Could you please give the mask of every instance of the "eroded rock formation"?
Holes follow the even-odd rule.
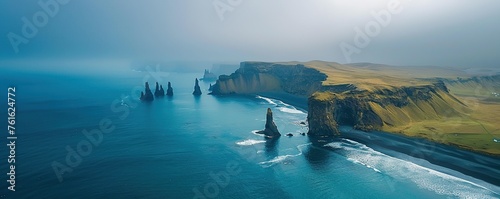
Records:
[[[295,102],[293,96],[308,98],[308,135],[315,136],[336,136],[340,134],[338,129],[339,125],[352,126],[356,129],[367,131],[377,130],[419,137],[446,144],[456,145],[468,149],[486,151],[491,154],[499,154],[498,150],[493,147],[485,148],[478,148],[475,143],[465,143],[460,139],[441,137],[452,133],[466,131],[480,135],[489,129],[494,130],[496,126],[495,114],[498,107],[496,103],[500,103],[500,75],[491,74],[487,76],[474,76],[452,68],[428,68],[424,71],[419,69],[368,63],[350,64],[341,64],[333,62],[313,61],[304,63],[296,62],[267,63],[263,62],[242,62],[239,69],[230,75],[221,75],[212,88],[213,95],[241,94],[245,95],[252,94],[269,95]],[[299,97],[298,106],[304,106],[305,99],[301,102]],[[488,138],[481,138],[486,142]]]
[[[393,88],[394,89],[384,89],[373,91],[355,91],[343,93],[317,92],[310,97],[308,102],[309,108],[308,116],[309,130],[308,134],[321,136],[330,135],[338,135],[337,125],[345,125],[352,126],[356,129],[367,131],[380,130],[392,132],[402,130],[407,126],[413,123],[429,120],[435,120],[445,117],[455,117],[460,115],[468,110],[466,106],[452,95],[448,91],[443,82],[436,82],[435,84],[418,86]]]
[[[145,91],[140,93],[142,94],[141,95],[140,100],[145,101],[153,101],[154,99],[153,93],[152,92],[149,86],[149,83],[147,82],[145,82]]]
[[[276,125],[273,120],[273,114],[270,108],[267,109],[266,120],[265,129],[261,131],[260,131],[256,133],[263,134],[267,137],[265,138],[277,138],[281,136]]]
[[[161,84],[160,86],[157,81],[156,84],[155,89],[154,96],[158,98],[159,97],[163,97],[165,94],[165,92]]]
[[[202,93],[200,88],[198,79],[196,77],[195,81],[195,85],[194,88],[193,95],[201,95]]]
[[[173,96],[173,89],[171,85],[171,82],[168,82],[168,86],[166,95],[169,96]]]
[[[242,62],[239,69],[230,75],[221,75],[212,88],[212,94],[216,95],[233,94],[253,94],[261,92],[266,92],[281,91],[295,95],[308,96],[316,91],[323,90],[322,81],[326,80],[327,76],[312,68],[309,68],[301,64],[280,64],[260,62]]]
[[[339,135],[338,125],[335,119],[331,113],[335,112],[335,108],[334,101],[333,97],[329,95],[327,96],[317,96],[320,94],[317,93],[309,98],[308,105],[309,109],[307,118],[309,126],[309,130],[308,134],[314,136],[330,136],[334,135],[335,136]]]

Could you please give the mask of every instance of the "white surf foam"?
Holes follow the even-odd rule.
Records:
[[[272,99],[260,96],[257,95],[256,98],[265,100],[267,102],[270,104],[275,105],[277,105],[277,103],[275,103]]]
[[[257,135],[263,137],[265,137],[265,135],[263,134],[256,133],[262,130],[254,130],[250,132],[255,135]]]
[[[295,114],[305,114],[304,112],[299,110],[295,108],[280,107],[277,109],[283,112]]]
[[[265,100],[266,102],[275,106],[279,108],[277,109],[283,112],[297,114],[306,114],[306,113],[302,111],[297,109],[293,106],[283,102],[283,101],[278,100],[264,97],[260,96],[257,95],[256,98]]]
[[[259,164],[263,166],[261,167],[267,168],[276,165],[276,164],[284,162],[289,159],[295,157],[299,156],[303,154],[302,149],[302,148],[311,144],[312,143],[307,143],[309,144],[303,144],[299,145],[296,147],[299,152],[300,153],[294,154],[282,155],[274,157],[273,159],[266,161],[260,162]]]
[[[237,145],[244,146],[249,146],[257,144],[264,143],[267,141],[263,140],[259,140],[247,139],[247,140],[236,142]]]
[[[346,156],[348,161],[365,166],[379,173],[382,173],[397,178],[415,183],[419,187],[445,196],[463,198],[496,198],[492,195],[498,194],[482,186],[472,182],[453,176],[428,168],[418,165],[414,163],[389,156],[377,151],[376,151],[365,145],[348,139],[344,139],[340,142],[333,142],[324,145],[336,149],[343,148],[342,154]]]

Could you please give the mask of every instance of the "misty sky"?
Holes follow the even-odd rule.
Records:
[[[8,35],[12,33],[22,37],[23,17],[33,23],[33,16],[43,9],[37,4],[49,0],[31,0],[21,1],[6,0],[0,2],[0,39],[1,62],[10,64],[31,61],[48,61],[83,62],[91,60],[103,61],[205,61],[216,62],[223,61],[238,62],[248,60],[271,61],[298,61],[323,60],[344,63],[348,62],[340,47],[342,42],[355,46],[355,27],[365,31],[365,26],[376,21],[371,12],[382,12],[388,9],[388,0],[243,0],[238,4],[238,0],[105,0],[73,0],[60,7],[53,17],[49,16],[46,26],[42,24],[37,33],[25,43],[20,43],[16,54]],[[391,19],[387,26],[380,26],[380,32],[371,38],[368,45],[358,48],[359,52],[350,56],[351,62],[369,62],[402,65],[479,66],[500,67],[500,0],[400,0],[400,12],[391,15]],[[224,12],[218,12],[214,4]]]

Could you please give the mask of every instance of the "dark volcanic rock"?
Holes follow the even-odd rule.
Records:
[[[294,135],[292,133],[288,133],[287,135],[286,133],[286,136],[291,137]]]
[[[149,86],[148,82],[146,82],[145,85],[145,91],[140,93],[142,94],[141,95],[140,100],[145,101],[153,101],[154,99],[153,93],[152,92]]]
[[[200,95],[202,94],[199,84],[197,77],[195,80],[195,84],[194,88],[193,95]]]
[[[265,138],[277,138],[282,135],[280,134],[276,125],[273,120],[273,117],[272,112],[270,108],[267,109],[266,120],[265,129],[261,131],[260,131],[256,133],[263,134],[267,137]]]
[[[172,89],[171,84],[172,83],[168,82],[168,86],[166,95],[169,96],[173,96],[173,87]]]
[[[154,92],[155,97],[163,97],[165,94],[164,90],[161,84],[160,86],[157,81],[156,83],[155,92],[155,94]]]
[[[209,89],[207,90],[212,91],[213,89],[213,85],[211,83],[209,86]]]
[[[307,118],[308,120],[309,128],[308,135],[315,136],[321,136],[319,137],[328,136],[335,136],[339,135],[338,125],[333,114],[335,111],[335,103],[331,97],[331,99],[317,100],[313,96],[309,98],[308,105],[309,109]]]
[[[338,125],[353,126],[355,129],[367,132],[372,131],[382,131],[386,128],[411,125],[414,122],[430,120],[437,120],[442,117],[459,116],[462,114],[459,110],[467,110],[464,104],[450,94],[447,87],[440,81],[433,84],[404,87],[398,87],[387,89],[379,89],[371,91],[362,91],[338,93],[324,92],[318,92],[313,94],[308,101],[308,110],[309,135],[324,136],[330,136],[339,135]]]
[[[160,96],[164,96],[165,94],[165,92],[161,84],[160,87]]]
[[[308,96],[316,91],[323,89],[322,82],[326,80],[327,76],[315,69],[307,67],[302,64],[281,64],[261,62],[242,62],[239,69],[230,75],[220,75],[216,83],[213,85],[212,94],[216,95],[237,94],[253,94],[263,92],[278,92],[282,91],[290,94],[302,96]]]

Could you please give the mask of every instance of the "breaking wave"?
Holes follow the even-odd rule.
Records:
[[[333,149],[342,149],[339,153],[346,157],[348,161],[357,164],[362,165],[379,173],[415,183],[419,187],[436,193],[442,195],[461,198],[494,198],[498,194],[487,188],[472,182],[456,177],[428,168],[418,165],[414,163],[389,156],[375,150],[363,144],[347,139],[343,139],[339,142],[333,142],[323,145]]]

